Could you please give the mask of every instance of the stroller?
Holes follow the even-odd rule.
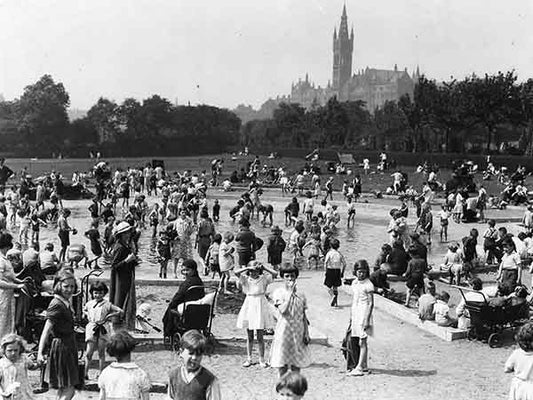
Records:
[[[458,288],[465,302],[465,307],[470,316],[471,326],[468,332],[468,339],[473,340],[481,340],[486,341],[491,348],[499,347],[502,343],[502,334],[507,329],[512,329],[522,325],[529,317],[529,304],[527,301],[517,304],[513,304],[507,300],[501,305],[491,305],[488,301],[486,296],[481,292],[477,292],[479,295],[479,301],[471,301],[467,300],[463,289]]]
[[[214,337],[212,333],[212,321],[216,304],[216,299],[218,292],[218,288],[212,290],[207,292],[210,288],[201,286],[191,286],[187,291],[187,293],[203,289],[207,290],[205,296],[199,300],[191,301],[180,304],[176,309],[170,310],[172,321],[171,325],[173,330],[166,332],[168,342],[169,341],[171,350],[178,351],[182,335],[189,330],[194,329],[198,330],[207,338],[210,343],[214,343]]]

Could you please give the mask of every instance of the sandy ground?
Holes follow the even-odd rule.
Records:
[[[374,373],[360,378],[345,376],[344,362],[340,350],[340,343],[349,319],[350,296],[341,293],[340,307],[336,309],[329,308],[327,292],[323,286],[323,272],[304,270],[299,281],[300,290],[306,293],[309,303],[309,317],[313,325],[328,336],[330,346],[311,345],[314,363],[303,372],[311,384],[306,399],[336,398],[341,399],[499,399],[506,396],[511,377],[503,373],[503,364],[513,348],[511,332],[504,347],[493,350],[483,343],[463,340],[451,343],[446,342],[378,311],[374,315],[375,335],[370,341],[370,367]],[[240,367],[245,355],[245,343],[229,341],[217,348],[212,356],[205,358],[205,365],[218,375],[225,399],[267,400],[275,397],[274,390],[277,374],[273,369],[262,370],[257,365],[247,369]],[[353,230],[340,229],[339,233],[344,240],[342,245],[350,265],[359,258],[364,257],[373,260],[380,246],[387,238],[385,228],[387,211],[398,202],[385,200],[366,204],[359,204],[356,226]],[[179,364],[179,358],[169,350],[140,349],[134,355],[134,360],[146,370],[154,381],[165,381],[168,369]],[[148,298],[154,307],[152,321],[160,327],[159,318],[175,288],[145,287],[138,290],[140,298]],[[213,332],[220,337],[242,335],[235,327],[235,314],[218,314],[213,321]],[[72,202],[67,205],[73,209],[73,224],[81,230],[86,224],[86,202]],[[484,224],[451,224],[450,239],[459,240],[474,226],[482,233],[485,228]],[[145,246],[145,260],[148,264],[140,267],[139,275],[146,278],[155,277],[157,271],[151,261],[147,242]],[[434,263],[440,262],[447,244],[434,241],[429,258]],[[280,207],[287,200],[280,198],[278,192],[268,191],[264,198]],[[220,194],[225,212],[235,200],[237,193]],[[519,216],[524,212],[520,209],[511,209],[505,212],[494,212],[494,216]],[[269,228],[262,228],[254,221],[254,229],[264,238],[269,232]],[[55,231],[43,232],[45,239],[57,241]],[[506,224],[514,234],[520,229],[516,224]],[[78,398],[93,398],[96,394],[83,392]],[[344,203],[338,199],[342,216]],[[226,222],[220,229],[231,229]],[[261,260],[265,256],[263,250],[259,255]],[[53,396],[52,392],[40,397]],[[288,235],[288,227],[283,234]],[[415,222],[411,215],[410,222]]]

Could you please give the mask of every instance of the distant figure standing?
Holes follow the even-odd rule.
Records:
[[[9,178],[15,175],[13,171],[5,165],[5,160],[4,158],[0,158],[0,193],[3,194],[5,189],[5,186]]]

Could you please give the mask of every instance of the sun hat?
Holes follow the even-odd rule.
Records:
[[[124,221],[123,221],[119,223],[115,228],[114,234],[117,235],[127,232],[132,229],[132,226],[128,223]]]

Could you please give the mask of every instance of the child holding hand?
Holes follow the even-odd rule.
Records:
[[[3,356],[0,360],[0,395],[3,399],[20,400],[33,400],[32,391],[28,376],[28,370],[37,369],[37,363],[31,360],[24,355],[25,349],[25,342],[23,338],[15,334],[9,334],[2,338],[0,345],[2,350]]]
[[[270,310],[268,302],[265,295],[269,284],[272,283],[273,279],[278,273],[274,270],[269,268],[254,260],[252,260],[245,268],[235,270],[235,274],[239,277],[239,282],[246,297],[239,313],[236,327],[247,330],[247,360],[243,363],[243,367],[248,367],[252,365],[252,356],[254,335],[254,331],[256,332],[259,349],[259,365],[264,368],[268,367],[264,357],[265,349],[263,337],[264,330],[273,328],[274,324],[274,320]],[[265,270],[268,274],[263,274]]]

